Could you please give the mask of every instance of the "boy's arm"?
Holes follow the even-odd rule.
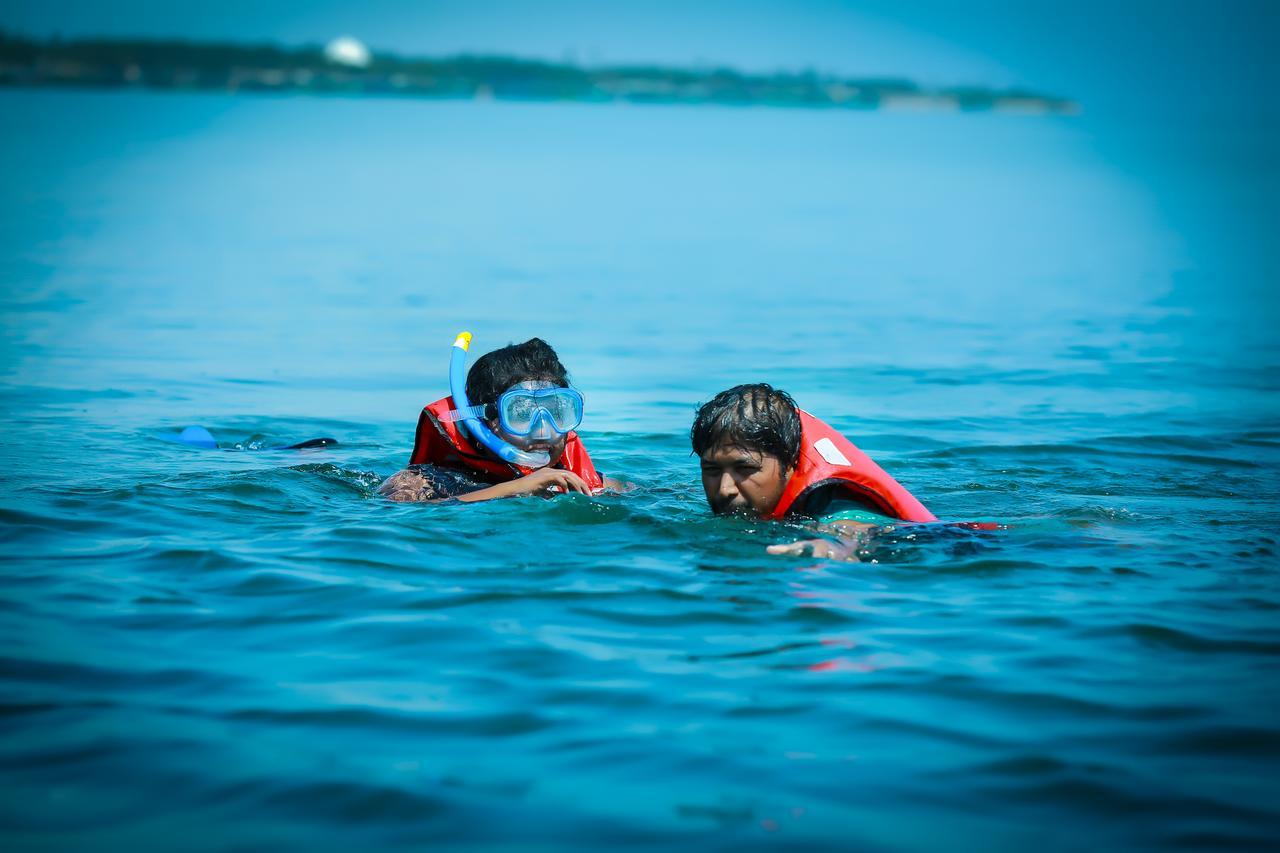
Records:
[[[771,554],[796,555],[803,556],[807,554],[820,559],[833,559],[859,562],[857,552],[879,528],[877,525],[849,520],[836,520],[819,526],[819,530],[827,530],[835,537],[835,541],[829,538],[815,538],[802,540],[792,543],[767,546],[767,552]]]
[[[457,500],[464,502],[476,502],[508,497],[555,492],[565,493],[576,492],[589,495],[592,491],[579,476],[567,470],[551,468],[542,468],[520,478],[457,496]]]
[[[518,479],[483,488],[453,497],[440,493],[423,473],[410,469],[402,470],[382,483],[377,492],[395,502],[440,502],[453,499],[463,502],[477,502],[515,496],[542,493],[555,489],[562,492],[577,492],[589,494],[590,490],[582,479],[571,472],[559,469],[544,468]]]

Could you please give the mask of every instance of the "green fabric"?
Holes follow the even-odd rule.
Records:
[[[828,507],[828,511],[821,516],[819,520],[823,523],[828,523],[836,521],[849,521],[877,525],[895,524],[896,519],[876,513],[853,501],[841,499],[834,499]]]

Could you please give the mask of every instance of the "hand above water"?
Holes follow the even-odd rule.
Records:
[[[814,538],[801,540],[792,543],[767,546],[767,553],[778,555],[808,555],[820,559],[832,559],[859,562],[858,549],[864,545],[879,528],[874,525],[858,522],[841,520],[819,527],[831,532],[835,539],[825,538]]]
[[[554,468],[542,468],[520,478],[459,496],[458,500],[464,502],[474,502],[509,497],[539,494],[546,495],[574,492],[588,495],[592,493],[591,489],[581,477],[567,470]]]
[[[775,544],[767,547],[767,553],[778,555],[787,555],[810,556],[821,559],[831,559],[853,561],[858,561],[857,552],[858,543],[845,541],[835,542],[827,539],[813,538],[786,544]]]
[[[592,490],[580,476],[567,470],[551,468],[543,468],[512,482],[517,489],[511,493],[515,495],[528,494],[549,494],[574,492],[591,495]]]

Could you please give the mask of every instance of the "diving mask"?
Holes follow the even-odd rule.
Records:
[[[563,435],[577,428],[583,419],[584,399],[580,392],[572,388],[558,387],[535,389],[516,387],[504,392],[495,405],[481,405],[450,411],[447,418],[454,421],[475,418],[490,419],[496,414],[503,431],[512,436],[521,437],[549,438],[552,434]]]

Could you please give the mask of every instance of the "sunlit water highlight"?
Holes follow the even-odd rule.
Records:
[[[1269,136],[1203,128],[1195,138],[1026,117],[82,94],[3,94],[3,399],[0,823],[8,840],[28,848],[527,845],[987,849],[1268,845],[1278,837],[1280,593],[1277,589],[1277,352],[1271,261],[1257,240],[1276,178]],[[944,518],[1001,520],[1006,531],[903,530],[880,537],[857,565],[767,556],[763,548],[803,530],[707,517],[684,436],[696,403],[731,383],[768,379],[846,432]],[[460,328],[475,331],[477,351],[538,334],[556,345],[588,400],[584,435],[601,469],[639,485],[626,496],[407,507],[376,498],[376,484],[406,461],[418,408],[444,392],[449,343]],[[195,451],[153,438],[196,422],[213,429],[225,450]],[[261,449],[327,434],[340,446],[302,454]]]

